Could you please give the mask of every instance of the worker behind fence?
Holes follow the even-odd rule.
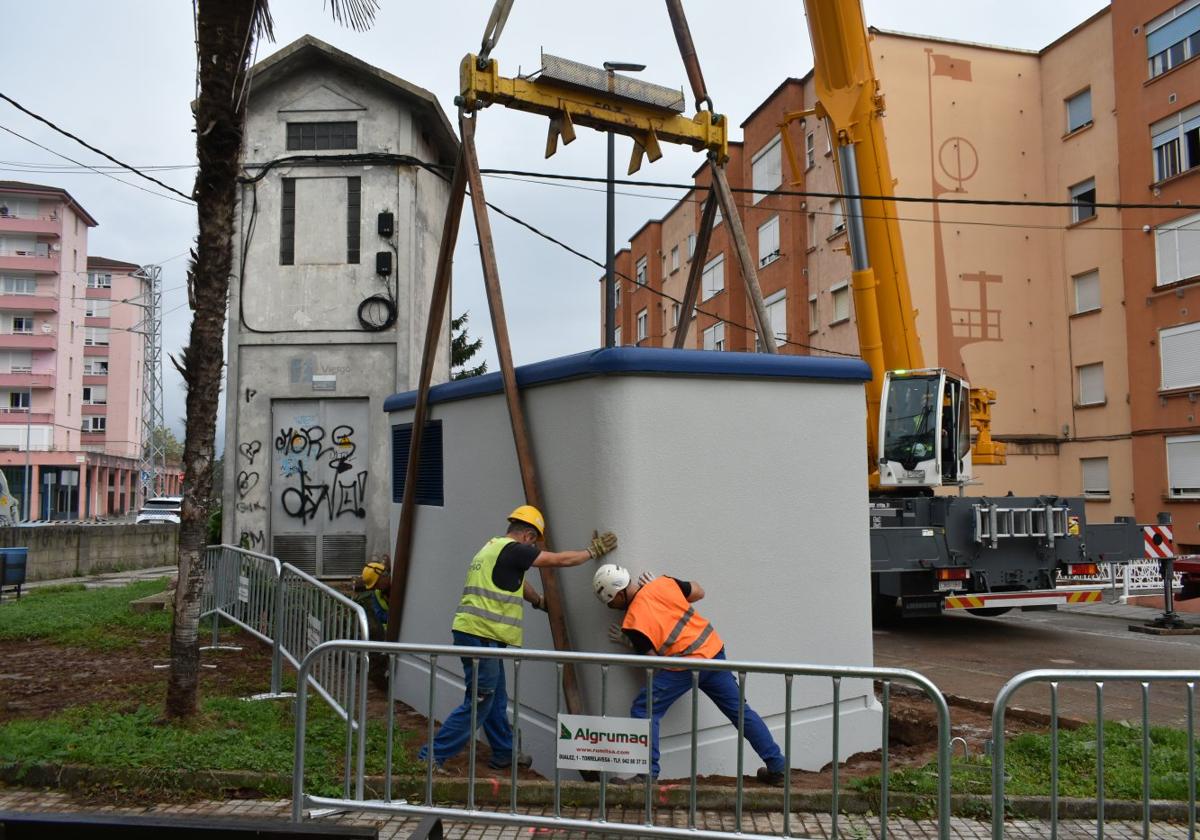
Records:
[[[538,548],[546,530],[542,513],[531,505],[521,505],[509,515],[506,536],[489,539],[470,562],[463,593],[452,624],[453,644],[462,647],[502,648],[522,645],[523,600],[544,612],[546,600],[523,578],[529,568],[572,567],[603,556],[617,548],[617,537],[610,532],[594,536],[588,548],[575,551],[551,552]],[[512,766],[514,752],[512,729],[506,713],[507,701],[503,661],[494,657],[478,657],[476,717],[491,747],[490,767],[501,770]],[[473,734],[470,730],[474,668],[472,658],[463,657],[465,700],[444,720],[433,741],[433,760],[436,771],[461,751]],[[517,751],[517,760],[520,767],[530,767],[532,758]],[[419,751],[420,761],[428,760],[429,744]]]
[[[627,569],[612,563],[598,567],[593,579],[593,588],[599,600],[611,608],[626,611],[621,625],[610,625],[609,639],[641,654],[683,658],[726,659],[724,645],[712,624],[698,613],[692,605],[704,597],[705,592],[697,582],[643,573],[635,582]],[[655,671],[653,682],[653,716],[651,724],[651,773],[656,778],[659,773],[659,723],[674,702],[691,689],[693,679],[689,670],[663,668]],[[744,709],[744,734],[766,766],[758,769],[757,778],[767,784],[780,785],[785,781],[786,760],[762,718],[747,704]],[[739,687],[731,672],[723,670],[701,670],[698,686],[736,726],[739,714]],[[647,692],[643,687],[631,706],[631,717],[643,719],[647,718]]]
[[[385,641],[389,612],[390,577],[388,571],[387,556],[383,554],[382,558],[374,558],[364,567],[358,580],[354,582],[354,589],[357,594],[354,600],[363,607],[367,620],[369,641]],[[368,675],[371,683],[381,690],[387,690],[389,680],[388,669],[388,655],[380,653],[370,653]]]

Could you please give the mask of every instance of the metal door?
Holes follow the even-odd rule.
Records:
[[[272,402],[272,464],[270,485],[272,553],[281,560],[312,574],[323,576],[347,576],[359,573],[366,560],[366,524],[368,464],[368,401],[364,399],[324,399],[316,400],[276,400]]]

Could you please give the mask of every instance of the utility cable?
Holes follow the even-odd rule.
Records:
[[[0,92],[0,98],[7,102],[17,109],[85,147],[138,176],[150,181],[184,199],[194,203],[194,199],[187,195],[157,179],[121,161],[57,125],[48,119],[28,109],[4,93]]]

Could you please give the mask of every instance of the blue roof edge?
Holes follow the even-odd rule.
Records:
[[[587,351],[516,367],[517,385],[524,387],[593,376],[648,373],[708,376],[863,382],[870,380],[872,375],[869,367],[862,359],[652,348],[623,347]],[[502,376],[498,372],[436,385],[430,389],[429,400],[432,404],[503,392]],[[416,404],[417,392],[413,390],[395,394],[385,400],[383,410],[389,412],[412,408]]]

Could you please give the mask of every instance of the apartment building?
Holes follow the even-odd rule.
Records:
[[[1197,202],[1196,173],[1200,168],[1200,30],[1200,0],[1146,4],[1118,0],[1038,52],[873,30],[871,44],[887,107],[884,122],[897,195],[963,199],[1009,198],[1069,202],[1071,207],[1050,208],[908,203],[898,205],[904,253],[926,364],[946,367],[998,392],[992,431],[1009,446],[1008,465],[977,469],[982,494],[1063,492],[1087,497],[1090,516],[1101,522],[1121,514],[1152,522],[1159,511],[1172,512],[1181,550],[1200,550],[1200,428],[1195,421],[1200,385],[1200,214],[1171,206]],[[742,218],[781,353],[857,353],[842,202],[786,192],[837,193],[839,188],[829,136],[821,120],[786,117],[815,104],[812,73],[784,80],[742,124],[743,141],[731,144],[730,185],[755,189],[739,195]],[[696,328],[705,350],[756,350],[744,283],[721,223],[708,250]],[[626,261],[635,269],[645,260],[644,282],[655,288],[655,261],[687,235],[674,217],[679,206],[632,237]],[[645,292],[621,295],[624,343],[665,344],[654,331],[635,331]],[[1098,206],[1117,202],[1162,204],[1161,210],[1125,210]],[[697,196],[709,182],[704,166],[696,171]]]
[[[125,302],[142,294],[135,264],[87,256],[89,230],[98,223],[68,192],[56,187],[0,180],[0,464],[12,494],[20,500],[23,515],[32,520],[81,519],[124,515],[136,508],[141,446],[142,338],[132,331],[142,312]]]

